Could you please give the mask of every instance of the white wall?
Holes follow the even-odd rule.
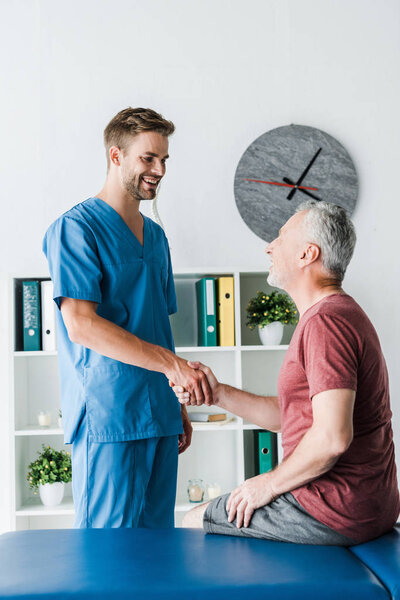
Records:
[[[292,122],[322,128],[343,143],[354,159],[360,178],[360,195],[354,218],[358,234],[358,246],[344,285],[367,311],[380,336],[390,370],[395,434],[400,448],[399,298],[400,276],[398,252],[399,188],[397,181],[400,151],[399,130],[400,3],[396,0],[222,0],[109,0],[71,0],[66,3],[49,0],[3,0],[0,9],[0,125],[1,129],[0,186],[3,215],[0,221],[0,273],[46,272],[46,264],[41,252],[41,237],[50,222],[74,204],[99,191],[104,178],[105,163],[102,141],[102,129],[117,111],[129,105],[153,107],[175,122],[177,129],[170,146],[171,159],[160,197],[160,212],[169,235],[175,268],[193,265],[264,267],[264,242],[255,236],[240,219],[233,197],[233,178],[238,159],[251,141],[269,129]],[[1,482],[7,481],[7,435],[5,407],[0,439],[2,461]],[[0,314],[0,357],[5,358],[7,318],[4,307]],[[7,368],[1,367],[1,401],[7,404]]]

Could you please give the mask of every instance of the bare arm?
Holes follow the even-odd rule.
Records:
[[[206,376],[200,371],[195,371],[188,366],[186,361],[167,349],[148,343],[108,320],[96,314],[97,304],[93,302],[68,298],[63,298],[61,304],[61,313],[71,341],[91,349],[100,354],[122,362],[165,374],[167,378],[177,382],[189,390],[200,401],[211,403],[212,395]]]
[[[212,391],[214,400],[214,404],[263,428],[276,432],[280,431],[280,412],[278,398],[274,396],[260,396],[232,387],[228,385],[219,383],[211,369],[200,362],[193,362],[189,361],[188,365],[194,369],[202,371],[206,375]],[[180,385],[174,385],[171,381],[170,383],[181,404],[193,405],[197,404],[195,398],[192,397],[188,390],[184,390]]]
[[[312,398],[313,418],[313,424],[303,437],[291,455],[278,466],[270,475],[273,489],[276,495],[280,495],[305,484],[317,478],[331,469],[340,457],[348,448],[353,438],[353,414],[355,398],[355,391],[348,389],[337,389],[323,392],[316,395]]]
[[[355,391],[348,389],[337,389],[323,392],[314,396],[312,401],[313,413],[313,423],[290,456],[286,459],[273,471],[257,476],[246,481],[232,492],[227,504],[230,522],[237,516],[237,527],[247,526],[255,509],[265,505],[284,493],[295,489],[319,477],[331,469],[340,457],[348,448],[353,438],[353,414],[355,398]]]
[[[230,386],[225,384],[218,384],[216,390],[214,403],[228,411],[264,429],[275,432],[279,432],[281,425],[279,402],[277,396],[259,396]]]

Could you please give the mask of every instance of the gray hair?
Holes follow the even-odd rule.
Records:
[[[346,269],[352,257],[356,241],[356,235],[354,226],[345,209],[335,204],[323,201],[314,201],[310,200],[302,203],[297,207],[296,212],[307,211],[305,218],[305,223],[308,233],[312,237],[309,241],[318,245],[321,251],[321,256],[323,267],[330,273],[337,277],[342,281],[344,277]]]

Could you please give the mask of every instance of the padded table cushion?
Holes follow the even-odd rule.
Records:
[[[86,530],[35,530],[6,533],[0,536],[0,598],[17,599],[25,598],[68,600],[72,598],[87,599],[179,599],[195,600],[222,599],[296,599],[303,598],[369,600],[389,598],[388,593],[372,572],[349,551],[338,547],[305,546],[252,539],[204,534],[201,530],[179,529],[164,530],[134,529],[90,529]]]
[[[381,581],[388,589],[395,600],[400,600],[400,529],[397,525],[390,533],[367,543],[352,547],[351,551],[367,565],[371,568]]]

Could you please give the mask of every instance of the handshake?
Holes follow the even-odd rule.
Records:
[[[185,361],[179,358],[177,364],[174,365],[174,371],[168,374],[169,384],[182,405],[195,405],[200,406],[204,404],[208,406],[218,403],[218,397],[219,383],[211,369],[199,362]]]

